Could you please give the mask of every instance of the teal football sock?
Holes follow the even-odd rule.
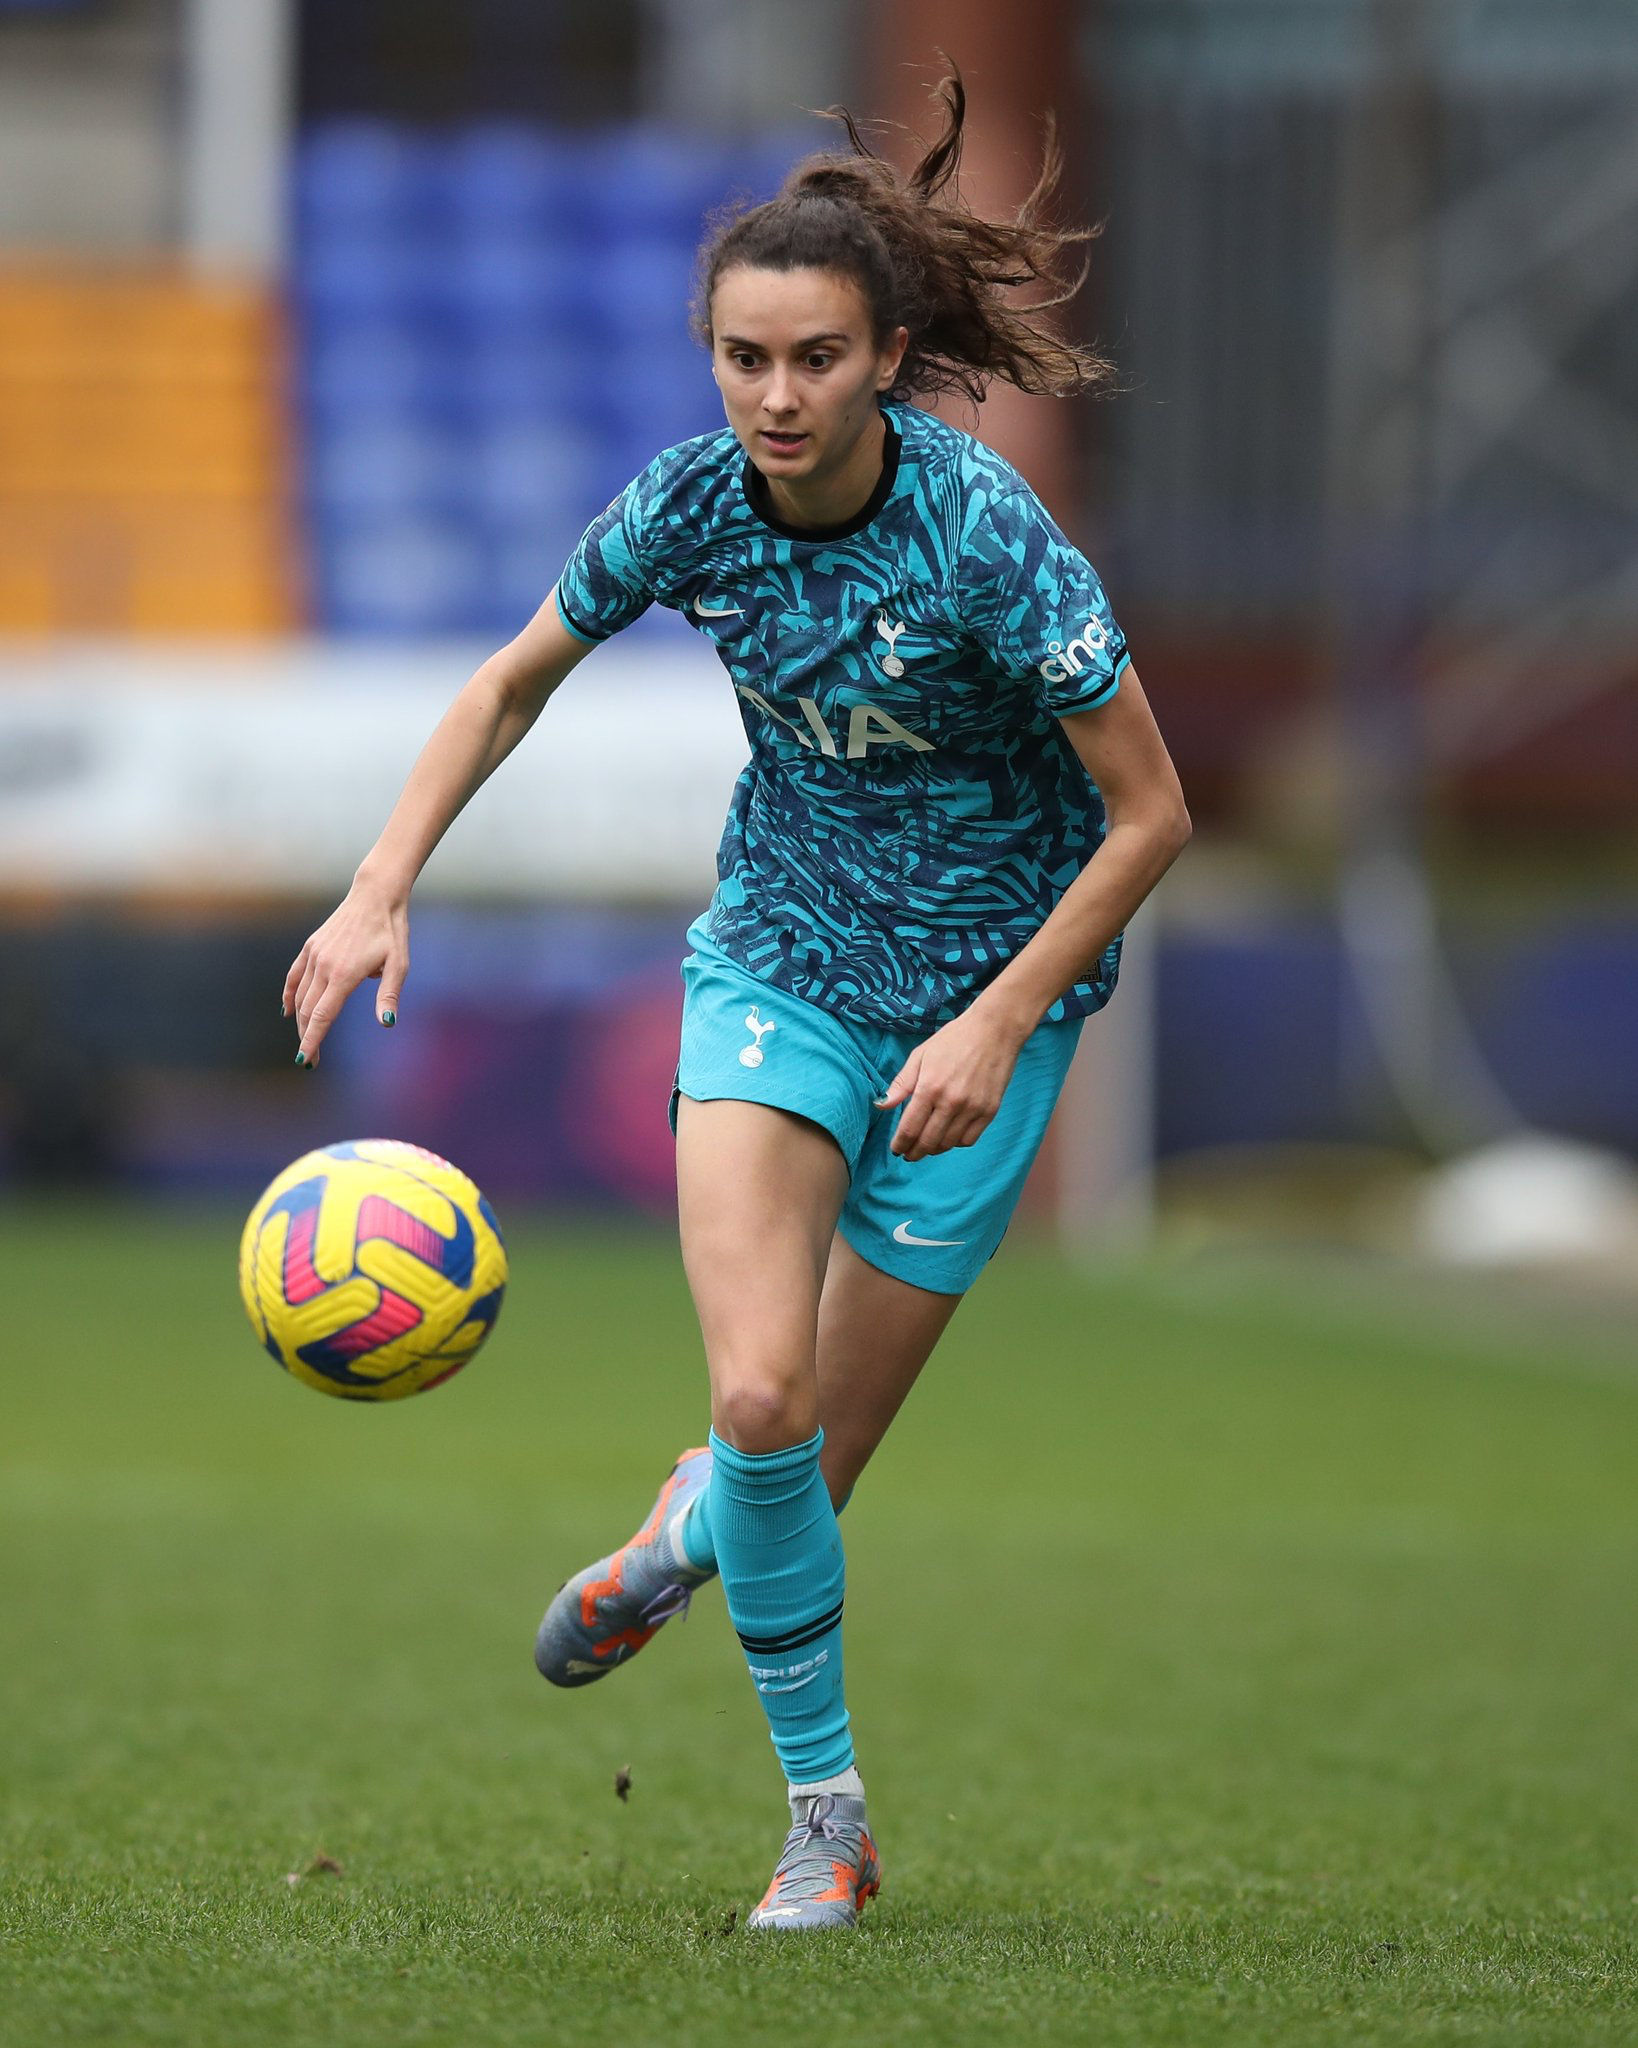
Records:
[[[841,1631],[845,1577],[843,1552],[836,1516],[819,1468],[822,1431],[805,1443],[770,1453],[744,1453],[711,1432],[710,1518],[727,1604],[770,1725],[775,1750],[789,1782],[804,1785],[836,1776],[854,1763],[854,1753],[844,1698]]]
[[[710,1513],[710,1491],[708,1485],[697,1493],[670,1529],[671,1542],[680,1551],[682,1561],[697,1571],[708,1574],[716,1572],[718,1567]],[[854,1488],[850,1487],[834,1508],[839,1518],[851,1499]]]
[[[709,1510],[709,1483],[689,1503],[683,1512],[671,1526],[670,1540],[684,1563],[701,1572],[713,1572],[718,1568]]]

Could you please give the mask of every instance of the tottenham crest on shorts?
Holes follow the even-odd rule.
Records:
[[[759,1020],[759,1006],[752,1006],[745,1017],[745,1026],[753,1035],[753,1043],[741,1049],[739,1056],[740,1063],[747,1068],[756,1068],[763,1063],[765,1056],[761,1043],[762,1037],[777,1028],[774,1019],[764,1023]]]

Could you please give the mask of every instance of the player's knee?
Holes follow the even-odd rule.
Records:
[[[815,1390],[765,1378],[745,1377],[719,1386],[714,1397],[715,1425],[721,1437],[738,1449],[752,1453],[783,1449],[811,1438],[817,1426]]]

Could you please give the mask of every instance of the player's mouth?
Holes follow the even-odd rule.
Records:
[[[805,433],[770,430],[759,430],[759,438],[764,447],[773,453],[790,455],[798,452],[805,444],[809,436]]]

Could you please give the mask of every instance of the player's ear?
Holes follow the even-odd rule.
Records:
[[[899,325],[888,337],[880,355],[881,366],[876,389],[884,393],[891,389],[898,376],[909,340],[908,328]]]

